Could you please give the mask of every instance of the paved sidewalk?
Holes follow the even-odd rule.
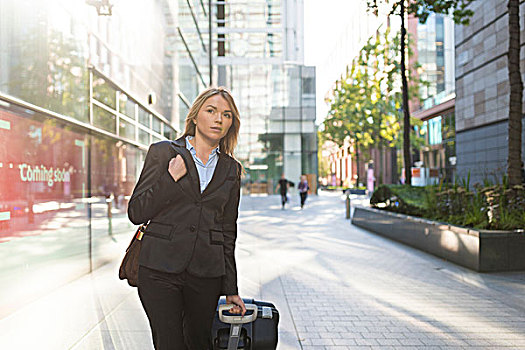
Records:
[[[303,211],[298,208],[298,198],[292,198],[291,208],[281,211],[279,196],[242,198],[237,253],[241,295],[275,303],[281,314],[279,349],[525,349],[525,273],[479,274],[352,226],[344,218],[345,210],[343,197],[337,192],[310,197]],[[60,289],[0,321],[0,349],[152,349],[148,325],[135,290],[116,279],[117,263],[112,263]]]
[[[254,200],[246,203],[242,223],[249,237],[257,237],[252,250],[267,251],[267,258],[260,257],[254,260],[271,260],[285,292],[287,302],[293,316],[294,326],[303,349],[394,348],[404,349],[411,348],[525,348],[525,273],[479,274],[446,262],[432,256],[352,226],[344,219],[344,205],[340,196],[321,196],[311,201],[305,210],[280,213],[275,205],[264,211],[256,210],[262,206]],[[249,203],[255,215],[248,216]],[[268,274],[271,267],[260,266]],[[266,223],[256,226],[256,221]]]

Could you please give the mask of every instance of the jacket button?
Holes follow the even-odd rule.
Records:
[[[200,202],[196,201],[198,202],[195,202],[195,205],[198,207],[201,205]]]
[[[195,225],[191,225],[193,226],[190,226],[190,230],[191,232],[195,232],[196,228]]]

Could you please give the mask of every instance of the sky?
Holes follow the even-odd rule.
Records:
[[[335,48],[336,40],[339,35],[347,25],[349,21],[353,20],[353,9],[361,3],[367,0],[304,0],[304,20],[305,54],[305,65],[314,65],[322,63],[330,52]]]
[[[325,95],[339,75],[344,72],[346,64],[350,63],[360,47],[363,39],[371,28],[376,28],[375,19],[371,19],[372,24],[366,19],[374,17],[366,13],[366,0],[304,0],[304,26],[305,64],[316,66],[317,119],[315,123],[320,124],[329,110],[324,101]]]

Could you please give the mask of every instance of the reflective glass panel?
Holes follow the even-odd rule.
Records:
[[[115,259],[115,239],[123,239],[128,240],[134,229],[127,216],[127,196],[130,196],[137,180],[137,174],[142,165],[139,161],[139,156],[142,152],[135,147],[109,138],[98,136],[92,136],[91,181],[92,185],[91,212],[92,228],[91,243],[92,265],[96,268]]]
[[[149,128],[150,126],[150,114],[145,110],[139,107],[138,111],[139,123]]]
[[[150,134],[147,132],[139,128],[139,142],[145,145],[149,145],[150,143]]]
[[[133,119],[135,119],[135,109],[136,103],[132,100],[127,97],[128,96],[123,93],[121,93],[119,97],[119,112]]]
[[[152,116],[152,127],[153,131],[154,131],[160,134],[161,132],[161,126],[162,122],[157,118],[154,116]]]
[[[6,109],[0,108],[0,140],[9,140],[9,142],[0,142],[0,256],[2,263],[0,270],[0,319],[36,296],[49,291],[89,271],[89,244],[87,206],[83,200],[87,195],[87,141],[84,133],[57,120],[11,106]]]
[[[87,107],[88,93],[87,54],[85,47],[87,36],[85,28],[69,13],[55,2],[2,0],[0,4],[0,91],[40,107],[86,122],[88,121],[88,111]],[[52,14],[62,20],[54,21]]]
[[[93,98],[100,102],[104,103],[104,104],[113,109],[116,109],[116,90],[110,85],[102,78],[94,76],[93,79]]]
[[[132,140],[135,140],[135,125],[126,121],[120,117],[119,122],[119,136]]]
[[[93,105],[93,125],[101,128],[112,133],[116,133],[116,117],[115,115],[96,105]]]
[[[169,140],[175,140],[176,136],[176,133],[174,129],[170,126],[166,124],[164,124],[164,137],[165,137]]]

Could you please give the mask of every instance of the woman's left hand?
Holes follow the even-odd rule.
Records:
[[[226,303],[229,304],[234,304],[235,306],[229,310],[232,313],[240,313],[244,316],[246,312],[246,308],[242,299],[239,295],[228,295],[230,296],[226,296]]]

